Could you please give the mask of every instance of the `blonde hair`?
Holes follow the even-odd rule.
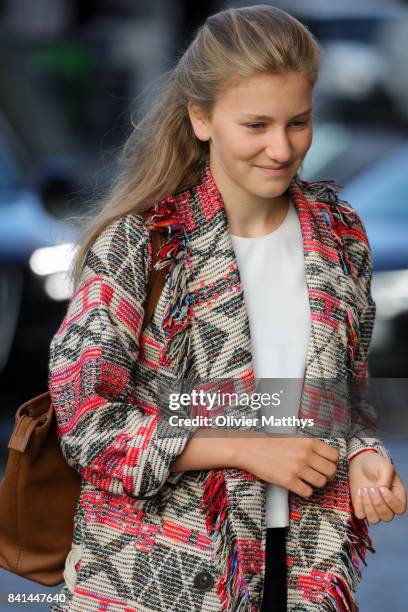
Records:
[[[133,130],[119,154],[119,172],[109,192],[100,202],[97,214],[93,210],[78,241],[78,247],[71,272],[74,285],[78,283],[87,251],[102,231],[115,220],[131,212],[141,212],[168,195],[192,186],[198,178],[201,166],[209,157],[208,143],[198,140],[193,131],[187,108],[189,100],[196,104],[210,117],[216,101],[228,87],[243,78],[262,73],[283,73],[287,71],[299,71],[314,86],[318,77],[320,62],[320,48],[315,39],[305,26],[283,10],[267,5],[256,5],[242,8],[228,8],[208,17],[174,67],[164,74],[160,94],[140,121],[133,125]]]

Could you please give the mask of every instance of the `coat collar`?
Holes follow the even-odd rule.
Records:
[[[204,378],[231,377],[244,379],[254,378],[249,323],[239,271],[228,227],[228,221],[222,197],[213,177],[207,160],[196,186],[175,195],[174,204],[186,234],[190,258],[190,308],[189,315],[197,360],[200,364],[198,375]],[[335,379],[344,377],[351,368],[350,358],[352,354],[347,327],[353,317],[353,285],[336,230],[336,207],[338,187],[329,181],[316,183],[302,181],[297,174],[289,184],[288,191],[297,212],[302,233],[305,270],[311,316],[311,330],[308,348],[305,378]]]

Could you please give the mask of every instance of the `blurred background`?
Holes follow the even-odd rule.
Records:
[[[78,228],[72,219],[81,213],[89,199],[103,192],[115,172],[116,155],[130,130],[130,114],[137,110],[138,99],[170,67],[206,17],[219,9],[255,4],[247,2],[163,0],[0,0],[0,382],[4,408],[0,414],[0,478],[7,454],[7,443],[19,404],[46,390],[49,343],[64,316],[71,289],[65,275],[71,260]],[[366,225],[373,253],[374,269],[372,292],[378,308],[370,357],[371,376],[402,381],[408,376],[408,41],[408,0],[343,0],[337,4],[329,0],[277,0],[272,4],[290,12],[308,26],[323,47],[322,75],[315,96],[314,142],[304,164],[303,177],[308,180],[331,179],[345,187],[340,195],[357,209]],[[377,555],[368,554],[368,566],[360,590],[361,611],[373,612],[391,606],[393,610],[406,610],[408,587],[404,568],[408,552],[406,516],[371,528]],[[402,478],[408,483],[407,437],[391,421],[392,410],[406,411],[406,393],[401,393],[389,409],[384,405],[382,417],[387,422],[385,440]],[[0,592],[58,592],[60,587],[51,590],[0,571]],[[0,610],[19,609],[18,605],[9,606],[1,595]],[[49,609],[31,604],[30,609]]]

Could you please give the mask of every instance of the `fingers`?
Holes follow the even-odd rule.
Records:
[[[392,490],[385,486],[373,487],[363,487],[359,489],[359,494],[353,496],[353,504],[355,516],[360,519],[366,517],[369,522],[375,524],[382,520],[386,522],[390,522],[396,514],[400,515],[406,511],[407,505],[407,496],[405,488],[398,475],[395,475]]]
[[[369,496],[373,507],[379,519],[387,522],[391,521],[394,517],[394,512],[391,508],[387,503],[384,496],[380,492],[377,487],[369,487]]]
[[[306,483],[310,484],[314,487],[324,487],[327,483],[327,477],[323,474],[308,466],[301,471],[299,475],[301,479],[305,481]]]
[[[336,464],[321,456],[314,453],[310,460],[310,467],[319,472],[325,476],[329,482],[333,480],[336,474],[337,466]]]
[[[403,514],[406,510],[407,505],[406,500],[406,496],[405,489],[403,489],[404,495],[401,497],[386,487],[382,486],[378,489],[380,489],[380,493],[384,501],[393,513],[399,515]]]
[[[357,518],[362,519],[366,517],[366,513],[364,507],[362,494],[361,496],[361,488],[360,490],[359,488],[357,496],[352,494],[352,500],[354,512]]]
[[[374,506],[368,491],[368,487],[363,487],[358,492],[361,493],[363,508],[368,521],[373,524],[377,524],[380,520],[380,519]]]
[[[315,443],[314,448],[315,452],[326,459],[337,464],[340,455],[338,450],[332,446],[320,440],[314,440]]]
[[[313,493],[313,488],[309,485],[299,478],[294,478],[289,487],[290,490],[302,497],[307,498],[311,497]]]

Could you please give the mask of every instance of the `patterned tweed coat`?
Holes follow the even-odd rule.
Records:
[[[76,511],[72,549],[66,561],[64,593],[67,602],[54,605],[51,611],[168,612],[218,611],[257,612],[262,600],[265,547],[265,483],[246,471],[231,469],[170,473],[170,464],[182,452],[194,430],[170,436],[158,414],[157,380],[175,380],[189,375],[204,380],[226,378],[250,389],[254,379],[248,316],[223,201],[206,162],[195,186],[167,197],[153,206],[148,224],[166,234],[157,265],[169,267],[166,282],[153,318],[142,334],[141,327],[152,255],[147,224],[139,214],[129,214],[109,225],[88,252],[80,283],[51,345],[49,387],[55,409],[60,443],[67,462],[82,474],[81,492]],[[351,207],[338,198],[338,187],[330,181],[310,183],[295,175],[288,189],[300,220],[311,315],[311,334],[308,348],[305,380],[364,378],[375,310],[370,294],[371,256],[363,225]],[[287,537],[288,607],[289,611],[357,611],[355,594],[367,548],[373,550],[365,521],[356,519],[352,509],[347,477],[347,460],[360,449],[371,446],[388,458],[388,452],[377,438],[364,437],[364,421],[371,408],[363,402],[349,423],[349,434],[326,440],[341,451],[336,478],[308,499],[289,493],[290,523]],[[305,382],[299,416],[308,416],[315,405]]]

